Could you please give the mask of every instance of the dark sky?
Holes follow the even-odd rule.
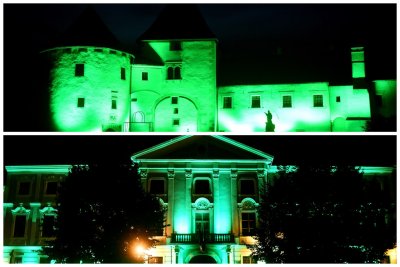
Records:
[[[373,136],[369,135],[345,136],[335,136],[331,135],[317,136],[310,135],[304,136],[256,136],[227,136],[233,139],[274,156],[274,164],[278,165],[295,164],[302,161],[309,162],[335,162],[359,165],[381,166],[386,165],[396,165],[396,136]],[[143,150],[175,137],[162,135],[126,136],[53,136],[4,136],[4,165],[54,164],[71,164],[86,163],[92,160],[104,159],[109,160],[129,160],[132,154]]]

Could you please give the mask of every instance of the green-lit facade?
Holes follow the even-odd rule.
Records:
[[[218,41],[208,29],[204,32],[198,32],[195,27],[187,33],[177,30],[177,35],[172,29],[171,34],[166,34],[161,30],[155,31],[154,27],[143,35],[139,42],[142,48],[139,52],[127,53],[98,42],[89,47],[81,46],[77,40],[74,46],[61,46],[44,51],[52,63],[50,74],[50,117],[56,131],[79,131],[83,132],[102,131],[146,132],[262,132],[266,130],[266,112],[270,111],[276,132],[356,132],[365,131],[367,122],[377,114],[386,118],[395,117],[396,105],[396,80],[370,80],[366,77],[365,52],[364,47],[348,47],[351,55],[348,59],[352,69],[348,74],[354,83],[336,85],[329,81],[268,84],[255,84],[221,85],[217,84],[217,51]],[[163,16],[164,21],[158,21],[158,24],[169,23]]]
[[[277,166],[273,165],[273,156],[223,136],[181,136],[132,155],[131,160],[139,165],[140,178],[144,189],[158,197],[167,210],[166,219],[167,226],[162,236],[155,237],[159,241],[156,247],[143,252],[147,263],[162,263],[166,264],[208,262],[231,264],[252,263],[250,246],[256,244],[253,236],[257,223],[257,208],[260,202],[259,190],[264,182],[274,179],[274,175],[277,171]],[[4,238],[3,257],[4,263],[37,263],[50,261],[46,255],[41,255],[39,251],[45,240],[53,238],[47,228],[52,224],[51,216],[57,216],[56,197],[54,185],[62,180],[68,172],[69,165],[48,165],[46,166],[6,166],[7,180],[4,189],[3,217],[4,227]],[[395,167],[391,166],[384,167],[362,166],[365,178],[378,184],[383,193],[390,194],[391,199],[395,199],[395,190],[389,190],[395,187]],[[395,254],[391,254],[391,262],[396,261]]]

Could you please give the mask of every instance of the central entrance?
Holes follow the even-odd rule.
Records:
[[[206,263],[212,264],[216,264],[217,263],[215,259],[212,257],[208,255],[196,255],[198,256],[194,256],[189,262],[189,264]]]

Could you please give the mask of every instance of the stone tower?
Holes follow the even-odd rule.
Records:
[[[120,131],[129,118],[131,64],[134,56],[121,50],[121,45],[101,20],[93,8],[88,7],[75,22],[56,43],[53,47],[42,52],[50,60],[51,64],[49,91],[50,95],[50,114],[54,130],[61,131],[86,131]]]
[[[169,132],[178,131],[182,132],[209,131],[216,131],[216,106],[217,100],[216,73],[216,53],[217,39],[207,25],[196,5],[190,4],[183,5],[167,5],[147,31],[140,37],[139,47],[132,73],[131,116],[131,131],[156,131]]]

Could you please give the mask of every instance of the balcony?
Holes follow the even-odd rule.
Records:
[[[235,242],[233,234],[219,234],[211,233],[209,234],[205,234],[204,236],[204,240],[203,242],[208,244],[225,243],[233,243]],[[200,234],[178,234],[174,233],[171,237],[171,243],[190,244],[195,244],[200,243],[201,239],[202,239]]]

